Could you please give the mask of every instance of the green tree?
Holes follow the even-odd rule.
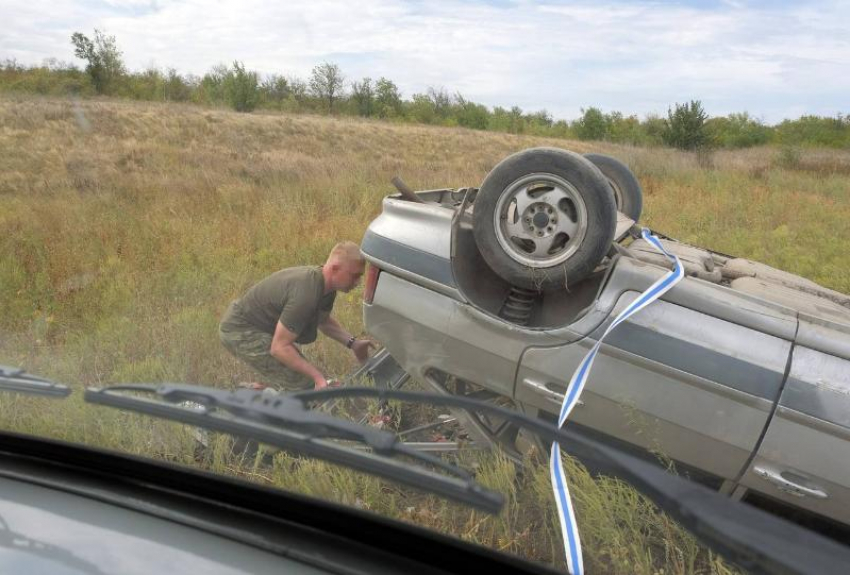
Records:
[[[649,113],[641,124],[642,130],[647,139],[647,143],[651,145],[660,145],[664,143],[663,136],[665,129],[665,119],[654,113]]]
[[[615,111],[606,115],[608,131],[608,139],[613,142],[635,145],[641,145],[647,143],[647,137],[637,116],[633,115],[626,117],[621,112]]]
[[[720,146],[728,148],[740,148],[766,144],[770,140],[771,130],[760,121],[749,116],[747,112],[733,113],[725,117],[710,118],[706,123],[711,140]]]
[[[188,81],[182,76],[177,73],[176,69],[172,68],[167,68],[163,83],[163,96],[166,100],[182,102],[187,100],[191,97],[192,87]]]
[[[258,76],[256,72],[251,71],[247,71],[242,63],[235,61],[232,67],[227,73],[224,78],[222,86],[226,100],[232,108],[238,112],[250,112],[256,107],[260,96]]]
[[[431,124],[436,123],[438,119],[436,112],[434,103],[430,97],[426,94],[413,94],[412,99],[407,105],[406,115],[411,120],[418,123]]]
[[[127,90],[130,97],[142,100],[156,100],[162,98],[162,87],[164,80],[161,72],[156,67],[150,67],[140,73],[132,74],[127,80]]]
[[[328,112],[333,113],[335,104],[343,94],[344,88],[344,78],[338,65],[326,62],[313,68],[310,81],[310,89],[315,97],[326,102]]]
[[[97,94],[110,94],[115,91],[120,80],[126,72],[122,59],[122,54],[118,47],[114,36],[107,36],[96,28],[93,41],[80,32],[72,33],[71,41],[75,49],[75,55],[87,62],[86,71],[90,78]]]
[[[391,80],[381,77],[377,82],[375,86],[375,98],[378,115],[383,118],[400,116],[402,112],[402,102],[401,95],[397,87]]]
[[[581,109],[582,115],[574,124],[574,130],[579,139],[584,140],[593,140],[598,141],[607,139],[608,133],[608,122],[606,117],[599,108],[590,107],[587,109]]]
[[[565,120],[556,120],[552,126],[550,132],[551,132],[551,136],[559,138],[574,138],[574,134]]]
[[[291,91],[290,85],[286,78],[277,74],[273,74],[266,77],[262,82],[260,88],[261,95],[264,100],[277,106],[281,106],[284,101],[289,98]]]
[[[549,135],[553,123],[553,119],[550,113],[545,109],[533,113],[527,114],[524,119],[525,126],[529,129],[530,132],[539,135]]]
[[[492,131],[505,132],[510,132],[510,116],[508,110],[499,106],[495,106],[490,117],[487,129]]]
[[[685,104],[676,103],[674,109],[668,109],[668,114],[663,135],[664,143],[670,146],[685,150],[694,150],[704,148],[710,145],[710,140],[706,122],[708,117],[703,109],[700,101],[696,100]]]
[[[484,106],[467,100],[458,92],[455,97],[455,114],[458,125],[469,128],[483,130],[487,129],[490,116],[488,109]]]
[[[225,101],[224,85],[225,80],[229,73],[229,67],[225,64],[221,63],[216,65],[207,73],[203,77],[200,82],[194,98],[198,103],[221,103]]]
[[[850,115],[837,114],[836,117],[823,117],[811,115],[805,115],[795,120],[785,120],[775,127],[775,131],[778,141],[782,144],[788,146],[804,145],[817,146],[825,146],[839,148],[850,148]]]
[[[431,101],[433,112],[438,118],[443,121],[447,120],[452,115],[452,99],[448,92],[443,87],[437,88],[433,87],[429,87],[427,91],[427,98]]]
[[[510,132],[514,134],[520,134],[525,132],[525,123],[524,115],[521,108],[517,106],[513,106],[509,113],[509,118]]]
[[[375,106],[375,97],[374,90],[372,86],[372,80],[367,77],[360,82],[352,82],[352,99],[356,107],[356,111],[360,116],[369,117],[373,115]]]
[[[309,90],[307,83],[302,79],[296,76],[290,76],[287,80],[289,84],[292,96],[295,100],[301,103],[305,102],[308,98]]]

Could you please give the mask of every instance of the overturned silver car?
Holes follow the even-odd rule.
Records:
[[[443,392],[491,398],[541,418],[555,420],[573,371],[618,312],[671,268],[669,262],[636,233],[641,207],[640,186],[626,166],[611,158],[540,147],[510,156],[492,170],[480,187],[413,192],[399,183],[400,194],[385,198],[381,215],[371,222],[361,245],[369,264],[364,307],[365,327],[410,375]],[[679,255],[688,276],[660,299],[614,330],[604,343],[585,391],[566,426],[644,457],[674,465],[677,471],[739,500],[850,525],[850,376],[850,297],[757,262],[683,244],[656,232],[669,252]],[[517,450],[521,439],[510,425],[481,418],[470,422],[475,435]]]

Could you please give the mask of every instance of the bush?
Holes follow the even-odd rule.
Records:
[[[763,145],[769,142],[771,135],[771,130],[760,121],[750,117],[747,112],[730,114],[725,117],[712,118],[705,123],[711,141],[718,146],[726,148],[740,148]]]
[[[258,76],[256,72],[252,72],[246,71],[243,64],[239,62],[234,62],[232,67],[223,78],[222,87],[226,100],[233,109],[238,112],[249,112],[255,109],[260,97]]]
[[[437,117],[434,104],[430,98],[424,94],[414,94],[411,101],[406,103],[405,116],[415,122],[427,124],[431,124],[436,123]]]
[[[13,60],[8,60],[0,65],[0,91],[32,93],[44,95],[67,96],[91,95],[94,91],[88,75],[71,64],[57,62],[49,60],[43,66],[28,68],[19,65]]]
[[[838,148],[850,148],[850,116],[838,114],[835,118],[807,115],[795,120],[785,120],[775,128],[777,139],[782,145],[793,146],[805,145],[814,146],[822,146]]]
[[[218,64],[203,76],[192,98],[196,103],[213,104],[224,103],[226,99],[225,95],[224,86],[225,80],[230,72],[229,68],[224,64]]]
[[[606,139],[608,134],[608,123],[606,117],[598,108],[592,107],[586,109],[581,109],[582,115],[580,119],[575,122],[574,127],[575,132],[579,139],[600,141]]]
[[[648,114],[642,124],[642,130],[645,135],[648,144],[653,145],[661,145],[665,142],[663,137],[666,127],[665,119],[655,114]]]
[[[371,78],[366,77],[360,82],[353,82],[351,100],[353,104],[354,113],[361,116],[368,117],[373,115],[375,108],[375,96]]]
[[[782,167],[788,169],[799,169],[801,164],[802,156],[799,148],[792,145],[783,145],[780,149],[777,159],[777,163]]]
[[[707,115],[702,107],[701,102],[697,100],[684,104],[675,104],[675,110],[668,109],[668,116],[663,134],[664,142],[670,146],[685,150],[696,150],[710,145],[709,135],[706,125]]]
[[[608,138],[613,142],[635,145],[642,145],[648,143],[648,138],[643,126],[637,116],[633,115],[625,117],[619,112],[613,112],[607,115]]]
[[[490,114],[486,106],[480,105],[465,99],[459,94],[456,95],[455,114],[458,125],[473,129],[486,130],[488,125]]]
[[[162,96],[165,100],[182,102],[187,101],[191,98],[193,87],[190,81],[179,75],[175,69],[169,68],[164,79],[162,87]]]

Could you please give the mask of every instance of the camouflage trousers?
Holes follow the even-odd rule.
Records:
[[[219,326],[219,337],[224,347],[232,354],[258,372],[262,376],[261,383],[281,390],[292,391],[298,391],[313,388],[314,384],[310,378],[286,366],[270,354],[272,335],[257,329],[240,318],[238,312],[238,303],[232,302]]]

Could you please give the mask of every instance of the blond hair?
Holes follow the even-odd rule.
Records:
[[[344,241],[336,244],[329,254],[328,261],[329,263],[334,262],[345,262],[364,263],[365,259],[362,254],[359,247],[356,243],[349,241]]]

